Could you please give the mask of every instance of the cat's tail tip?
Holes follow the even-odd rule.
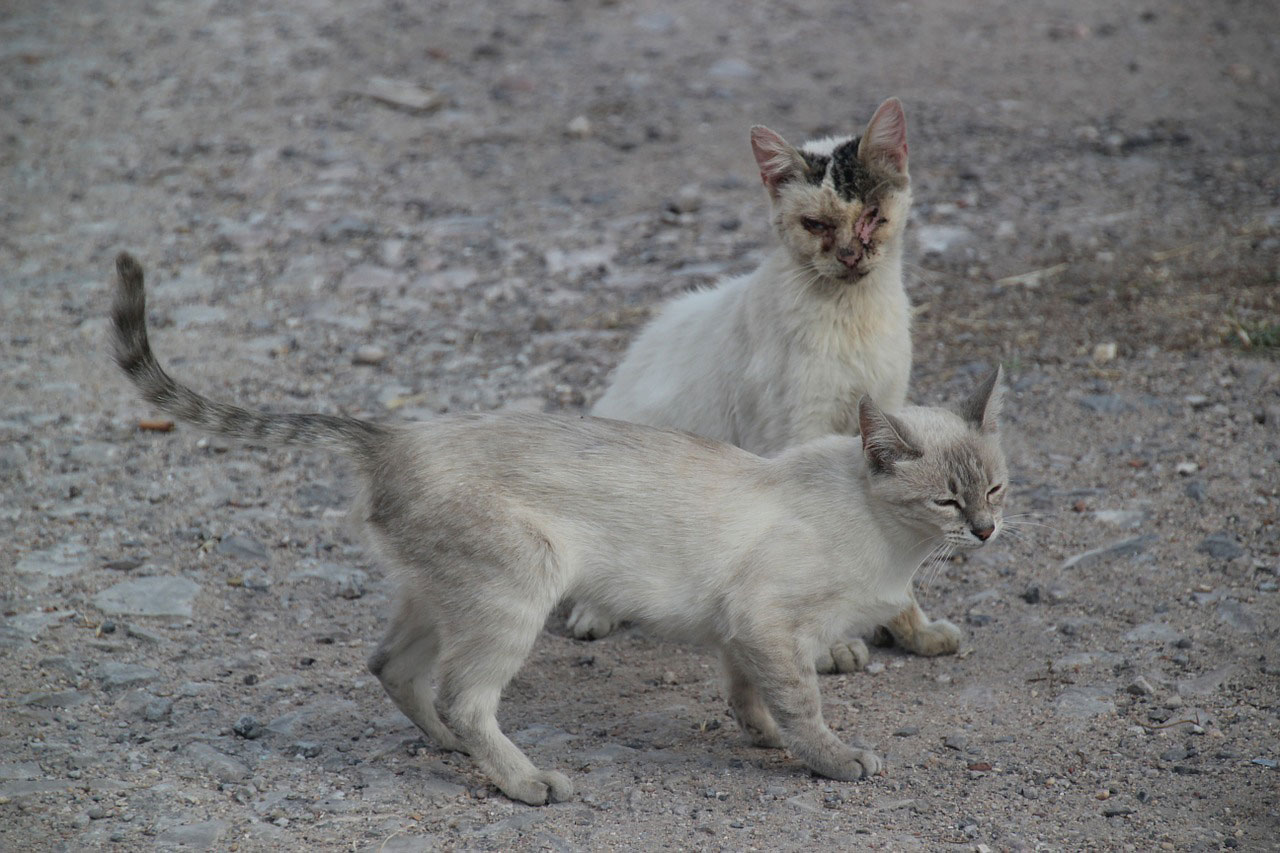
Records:
[[[122,251],[116,256],[116,268],[118,279],[112,307],[113,350],[116,362],[129,376],[135,376],[142,365],[150,361],[150,349],[146,334],[144,274],[141,265],[130,253]]]

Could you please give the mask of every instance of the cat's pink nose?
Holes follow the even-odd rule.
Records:
[[[856,267],[861,260],[863,253],[861,247],[845,249],[837,249],[837,258],[846,266],[852,269]]]
[[[971,528],[973,533],[982,541],[987,541],[994,532],[994,526],[988,526],[983,528]]]

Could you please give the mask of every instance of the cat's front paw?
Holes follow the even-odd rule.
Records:
[[[557,771],[537,771],[528,776],[499,783],[499,788],[510,798],[532,805],[544,805],[549,803],[564,802],[573,797],[573,786],[569,779],[563,774]]]
[[[575,603],[567,622],[567,626],[574,637],[581,640],[590,640],[599,639],[609,635],[617,628],[617,623],[609,617],[593,611],[583,604]]]
[[[819,768],[812,768],[820,775],[841,781],[856,781],[879,774],[883,768],[883,762],[876,754],[868,750],[860,749],[850,749],[847,755],[843,756],[839,763]]]
[[[859,638],[854,638],[846,642],[841,642],[821,651],[815,661],[816,670],[820,674],[835,674],[861,671],[869,661],[869,651],[864,641]]]
[[[959,627],[946,619],[939,619],[917,628],[912,637],[903,645],[910,652],[924,656],[936,656],[954,654],[959,650],[963,635]]]

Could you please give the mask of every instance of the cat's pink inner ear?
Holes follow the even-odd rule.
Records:
[[[776,194],[777,187],[794,176],[796,172],[796,155],[793,148],[777,133],[764,126],[754,126],[751,131],[752,150],[759,168],[762,181],[772,194]]]
[[[859,146],[858,156],[865,160],[884,160],[895,166],[898,171],[905,172],[907,167],[908,151],[905,113],[901,102],[896,98],[890,98],[882,103],[870,121]]]

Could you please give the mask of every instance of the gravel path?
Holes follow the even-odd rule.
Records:
[[[1277,849],[1280,835],[1280,526],[1280,170],[1274,4],[980,3],[845,4],[510,0],[446,2],[172,0],[45,3],[15,0],[0,11],[0,365],[0,523],[0,849],[294,849],[1155,850]],[[661,298],[754,267],[773,245],[746,135],[760,121],[790,137],[856,130],[890,93],[907,103],[916,199],[909,286],[918,311],[915,399],[953,400],[997,359],[1010,370],[1011,509],[1026,522],[974,557],[953,560],[921,593],[926,609],[962,624],[968,636],[959,656],[929,660],[876,649],[867,672],[823,679],[828,720],[886,756],[887,774],[859,785],[815,779],[783,754],[748,747],[727,714],[714,658],[631,630],[592,644],[573,641],[554,623],[508,691],[501,722],[536,761],[569,772],[581,796],[541,810],[508,802],[463,759],[424,743],[363,668],[390,605],[392,586],[344,524],[351,480],[333,459],[137,428],[149,412],[108,362],[104,331],[114,253],[129,248],[150,272],[155,346],[176,373],[211,394],[269,408],[350,412],[387,421],[466,409],[578,410],[594,400],[631,337]]]

